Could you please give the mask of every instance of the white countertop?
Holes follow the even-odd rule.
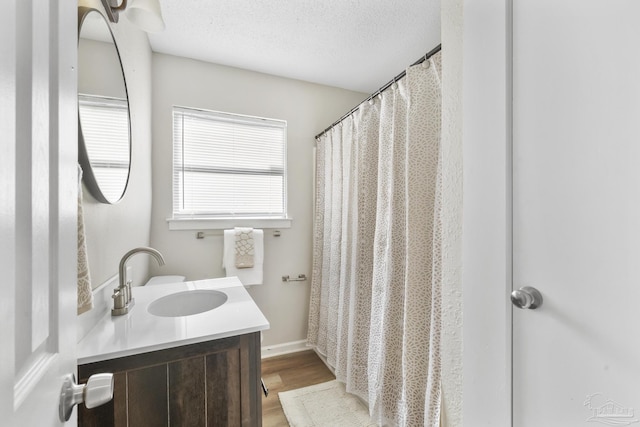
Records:
[[[132,291],[136,303],[128,314],[120,316],[105,315],[78,344],[78,365],[196,343],[265,330],[269,328],[269,323],[236,276],[180,283],[139,287],[134,287]],[[177,292],[197,289],[214,289],[226,294],[228,298],[226,302],[216,309],[193,315],[178,317],[161,317],[150,314],[147,310],[150,303],[160,297]]]

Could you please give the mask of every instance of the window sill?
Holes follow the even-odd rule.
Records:
[[[236,227],[247,227],[267,229],[284,229],[291,228],[292,218],[200,218],[167,218],[169,230],[213,230],[228,229]]]

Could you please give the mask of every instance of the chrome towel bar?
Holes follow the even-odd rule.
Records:
[[[224,230],[216,230],[214,231],[206,232],[202,231],[198,231],[196,234],[196,239],[203,239],[208,236],[223,236],[224,234]],[[281,235],[281,231],[279,230],[274,230],[273,232],[273,236],[276,237],[280,237]]]

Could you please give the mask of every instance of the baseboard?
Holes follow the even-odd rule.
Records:
[[[307,346],[307,340],[300,340],[286,343],[261,347],[261,355],[262,359],[293,353],[308,350],[311,348]]]
[[[314,347],[313,349],[314,351],[320,359],[325,365],[334,375],[335,377],[335,370],[327,361],[326,356],[318,351],[317,348]]]

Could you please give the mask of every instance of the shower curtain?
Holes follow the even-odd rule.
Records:
[[[409,68],[405,76],[374,100],[363,103],[358,110],[318,139],[316,157],[316,196],[313,265],[308,340],[334,369],[337,379],[345,383],[347,390],[367,402],[372,420],[382,426],[438,426],[440,417],[441,259],[441,166],[440,143],[441,115],[441,54],[437,53],[424,63]]]

